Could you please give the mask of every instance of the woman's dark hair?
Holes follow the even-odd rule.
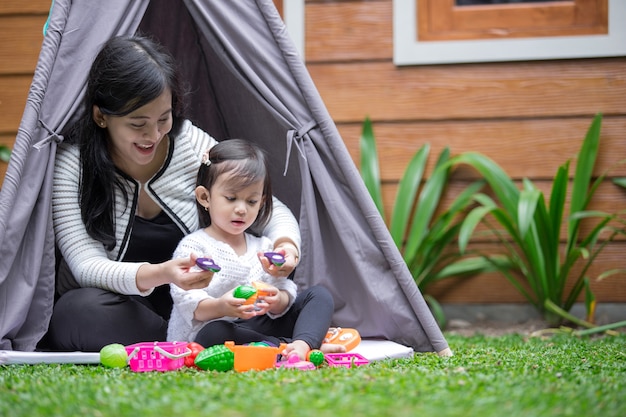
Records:
[[[169,87],[172,95],[172,128],[168,136],[172,142],[179,132],[184,116],[184,93],[173,57],[158,44],[150,39],[142,36],[130,36],[128,37],[115,37],[107,41],[93,62],[89,75],[84,103],[84,115],[72,132],[70,140],[79,143],[81,162],[80,203],[82,219],[90,236],[104,244],[108,251],[116,246],[114,227],[115,186],[119,187],[122,191],[124,198],[128,198],[126,190],[116,175],[116,169],[109,153],[106,129],[98,127],[93,119],[93,105],[97,106],[104,115],[124,116],[156,99]]]
[[[219,176],[225,173],[230,174],[229,181],[229,186],[236,190],[240,190],[263,179],[263,200],[257,218],[249,229],[260,230],[267,224],[271,216],[273,206],[269,166],[267,156],[263,150],[253,143],[242,139],[228,139],[217,144],[209,150],[208,161],[204,161],[199,168],[196,185],[203,186],[210,191]],[[201,228],[211,225],[211,219],[209,214],[201,204],[197,202],[200,224]]]

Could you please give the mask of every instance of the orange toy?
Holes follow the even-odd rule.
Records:
[[[235,343],[231,341],[226,341],[224,345],[234,353],[234,369],[238,372],[244,372],[250,370],[263,370],[276,367],[277,357],[286,347],[286,343],[281,343],[279,347],[252,345],[235,345]]]
[[[360,334],[356,329],[336,327],[337,328],[330,328],[325,337],[324,343],[339,344],[345,346],[347,352],[353,349],[358,346],[361,340]]]

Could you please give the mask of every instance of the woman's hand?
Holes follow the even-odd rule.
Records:
[[[145,264],[140,267],[136,277],[138,289],[145,291],[158,286],[171,283],[176,285],[184,290],[207,288],[213,277],[214,273],[210,271],[192,269],[196,264],[197,255],[191,254],[189,258],[183,258],[170,260],[159,264]]]
[[[268,258],[264,256],[264,252],[259,252],[258,256],[262,264],[264,270],[269,274],[275,277],[288,277],[293,271],[299,263],[299,253],[295,245],[291,242],[283,241],[285,242],[278,243],[274,249],[274,251],[284,256],[285,262],[280,266],[275,265],[270,262]]]

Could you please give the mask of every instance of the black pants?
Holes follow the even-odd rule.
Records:
[[[80,288],[71,290],[62,295],[55,304],[48,332],[38,347],[47,350],[97,352],[104,346],[113,343],[120,343],[126,346],[134,343],[150,341],[166,341],[168,319],[171,312],[171,297],[169,297],[169,286],[165,285],[157,288],[149,297],[123,295],[97,288]]]
[[[55,304],[48,332],[40,344],[41,349],[48,350],[98,352],[103,346],[113,343],[120,343],[126,346],[134,343],[150,341],[165,341],[171,305],[167,307],[168,286],[161,286],[149,297],[122,295],[98,288],[82,288],[71,290],[61,296]],[[313,347],[319,347],[330,325],[334,306],[332,297],[326,289],[318,286],[304,291],[298,295],[293,305],[285,315],[275,320],[271,320],[266,316],[259,316],[244,322],[239,321],[235,322],[217,321],[202,329],[198,337],[204,339],[201,343],[205,348],[231,339],[237,344],[265,340],[277,344],[295,339],[303,340]]]
[[[226,341],[232,341],[238,344],[266,341],[278,346],[281,342],[288,343],[294,340],[303,340],[313,349],[319,348],[330,326],[334,309],[334,303],[331,295],[326,288],[319,286],[314,286],[298,294],[294,303],[285,315],[275,319],[270,319],[267,315],[257,316],[247,320],[239,319],[235,321],[219,320],[210,322],[201,329],[197,336],[195,341],[205,347],[222,344]]]

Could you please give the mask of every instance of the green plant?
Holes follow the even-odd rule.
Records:
[[[484,259],[492,263],[542,315],[552,325],[560,323],[585,289],[587,312],[587,327],[591,326],[595,301],[589,286],[588,269],[599,254],[616,235],[625,233],[623,227],[612,227],[613,220],[624,225],[618,214],[586,210],[596,190],[605,178],[605,173],[592,182],[593,171],[598,153],[602,117],[599,113],[593,120],[578,154],[569,207],[569,216],[565,216],[569,176],[569,160],[559,167],[553,180],[549,203],[541,192],[529,179],[524,179],[522,189],[494,162],[486,156],[476,153],[469,153],[450,159],[449,164],[468,164],[478,171],[489,184],[496,200],[483,193],[475,194],[475,200],[479,205],[468,214],[459,233],[459,248],[464,251],[478,224],[483,221],[501,244],[505,252],[499,255],[483,254]],[[595,222],[589,231],[582,235],[581,222],[585,219]],[[497,230],[488,219],[494,220],[505,230]],[[566,235],[562,237],[563,222],[566,227]],[[608,232],[608,237],[600,239],[602,232]],[[580,268],[577,273],[574,268],[578,263]]]
[[[8,146],[4,145],[0,145],[0,161],[7,162],[9,161],[11,153],[11,149]]]
[[[433,282],[447,277],[473,274],[494,268],[491,263],[481,258],[463,258],[454,248],[464,215],[485,183],[481,180],[470,183],[454,200],[448,207],[442,207],[442,197],[454,166],[450,162],[450,151],[447,147],[440,153],[431,176],[424,181],[424,175],[431,147],[427,142],[412,157],[400,181],[389,223],[390,234],[401,253],[412,275],[422,292]],[[361,162],[361,175],[368,190],[383,218],[385,218],[381,188],[381,181],[375,137],[370,119],[366,118],[363,124],[360,142]],[[439,303],[430,295],[423,294],[440,326],[445,327],[445,316]]]

